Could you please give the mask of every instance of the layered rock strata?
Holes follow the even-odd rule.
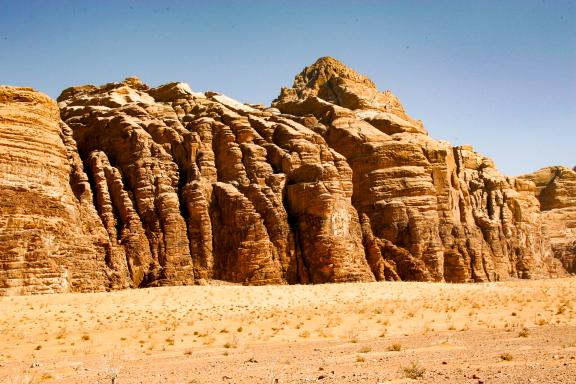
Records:
[[[60,119],[57,104],[46,96],[27,88],[0,87],[0,294],[53,293],[74,290],[96,290],[120,288],[127,286],[122,276],[116,276],[109,267],[114,252],[92,204],[90,186],[83,172],[83,165],[77,153],[70,129]]]
[[[314,283],[375,280],[366,260],[359,217],[351,202],[353,192],[352,172],[344,157],[328,146],[324,138],[298,120],[282,116],[277,110],[246,106],[217,93],[195,94],[186,84],[174,83],[151,89],[133,77],[123,82],[97,87],[90,86],[67,89],[59,99],[62,118],[72,130],[95,194],[95,204],[111,240],[117,240],[126,255],[129,275],[134,287],[153,283],[188,284],[200,279],[217,279],[251,284]],[[119,264],[118,273],[127,269]]]
[[[576,170],[558,166],[545,168],[531,174],[521,176],[520,179],[528,181],[526,188],[534,193],[541,203],[543,230],[544,237],[550,241],[553,253],[562,263],[565,269],[572,273],[576,273]]]
[[[214,279],[246,284],[281,284],[387,280],[407,280],[463,282],[556,276],[574,270],[574,171],[556,168],[515,179],[500,175],[491,160],[474,152],[470,146],[453,147],[449,143],[430,139],[422,123],[410,117],[394,94],[378,91],[370,80],[331,58],[322,58],[296,76],[293,88],[284,88],[271,107],[243,104],[216,92],[196,93],[185,83],[169,83],[153,89],[135,78],[99,86],[87,85],[66,89],[57,100],[61,113],[47,97],[28,89],[0,88],[0,169],[2,173],[0,293],[105,290],[156,285],[199,284]]]
[[[420,122],[407,115],[397,98],[389,92],[380,93],[371,81],[330,58],[322,58],[297,76],[292,88],[284,88],[272,105],[284,113],[314,121],[310,125],[323,135],[329,146],[345,157],[353,172],[353,191],[352,202],[362,220],[367,258],[377,279],[440,280],[457,282],[470,281],[490,281],[517,277],[524,278],[555,275],[563,272],[553,254],[543,229],[539,203],[531,191],[516,187],[517,181],[499,174],[491,160],[476,153],[468,146],[454,147],[447,143],[430,139]]]

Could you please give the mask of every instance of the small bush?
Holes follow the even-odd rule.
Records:
[[[388,348],[389,351],[401,351],[402,347],[401,344],[397,343],[391,344]]]
[[[239,338],[237,335],[233,335],[232,339],[224,344],[224,348],[228,348],[226,349],[233,348],[237,348],[239,344]]]
[[[513,356],[509,353],[503,353],[500,355],[500,359],[504,361],[511,361],[513,360]]]
[[[407,366],[401,368],[404,377],[411,379],[415,379],[422,378],[424,375],[426,371],[427,370],[418,363],[419,362],[413,361]]]
[[[347,335],[349,343],[357,343],[359,339],[359,333],[357,329],[353,328],[349,330],[348,331]]]
[[[310,337],[310,332],[307,330],[303,330],[305,331],[300,332],[299,337],[303,338],[307,338]]]
[[[368,353],[372,351],[372,347],[368,346],[363,346],[359,351],[359,353]]]
[[[525,338],[529,336],[530,332],[527,328],[523,328],[523,329],[519,331],[518,335],[519,337],[523,337]]]
[[[65,339],[67,334],[65,327],[58,332],[58,333],[56,337],[57,340]]]

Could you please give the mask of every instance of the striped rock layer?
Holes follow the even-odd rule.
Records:
[[[576,171],[556,166],[514,179],[498,173],[492,161],[466,146],[455,147],[429,137],[421,122],[410,117],[394,94],[378,91],[370,80],[331,58],[322,58],[296,76],[293,88],[284,88],[271,107],[243,104],[215,92],[196,93],[186,83],[170,83],[152,89],[135,77],[101,86],[86,85],[65,89],[57,103],[30,89],[0,86],[0,294],[108,290],[159,285],[203,284],[213,279],[246,284],[284,284],[387,280],[405,280],[457,282],[552,277],[576,271]]]

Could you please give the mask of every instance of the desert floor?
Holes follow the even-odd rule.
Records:
[[[473,383],[576,383],[576,278],[477,284],[411,283],[381,283],[251,287],[227,285],[155,288],[107,293],[73,294],[0,298],[0,383],[311,383],[389,383],[414,382],[413,376],[420,382]]]

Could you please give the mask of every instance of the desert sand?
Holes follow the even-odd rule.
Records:
[[[0,297],[0,383],[6,383],[323,383],[386,383],[390,382],[507,383],[576,382],[576,310],[573,303],[576,292],[576,279],[566,278],[473,284],[423,283],[400,282],[352,283],[306,286],[254,286],[218,285],[156,288],[98,293]]]

